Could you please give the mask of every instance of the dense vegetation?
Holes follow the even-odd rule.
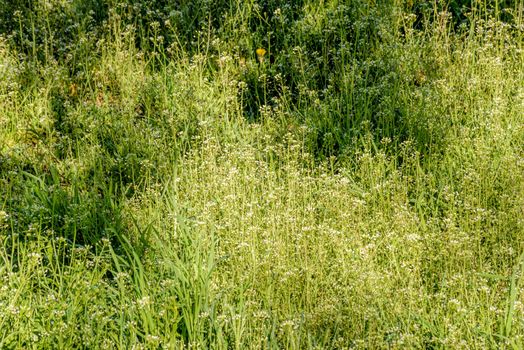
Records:
[[[328,349],[350,348],[521,349],[524,345],[524,3],[518,0],[383,0],[199,0],[187,1],[121,0],[0,0],[0,349],[60,348],[201,349],[251,348]]]

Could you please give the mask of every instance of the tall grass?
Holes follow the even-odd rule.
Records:
[[[225,349],[261,348],[318,349],[361,348],[524,348],[524,296],[522,289],[524,238],[524,95],[523,4],[519,1],[257,1],[189,1],[174,2],[93,0],[10,2],[0,6],[0,348],[112,348],[157,349],[202,348]]]

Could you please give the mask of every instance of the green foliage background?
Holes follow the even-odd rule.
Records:
[[[522,1],[323,0],[177,1],[28,0],[0,2],[0,348],[293,348],[498,348],[524,347],[524,297],[521,286],[524,245],[524,26]]]

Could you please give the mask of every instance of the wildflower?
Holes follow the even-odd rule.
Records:
[[[144,297],[138,300],[137,302],[139,306],[140,309],[143,309],[151,304],[151,300],[149,296],[144,296]]]
[[[264,48],[257,48],[256,51],[256,53],[259,63],[263,63],[264,61],[264,57],[267,52]]]
[[[151,343],[156,344],[160,342],[160,338],[159,336],[151,335],[147,334],[149,335],[146,335],[146,341],[147,343]]]
[[[28,258],[32,260],[37,263],[41,261],[42,257],[40,253],[34,252],[28,254]]]
[[[0,211],[0,228],[4,227],[4,228],[8,226],[6,224],[9,218],[9,216],[5,211],[1,210]]]
[[[244,57],[240,57],[239,59],[239,63],[240,67],[245,68],[246,66],[246,59]]]

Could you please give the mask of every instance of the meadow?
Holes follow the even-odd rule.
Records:
[[[143,0],[0,0],[0,349],[524,349],[524,3],[520,0],[193,0],[165,1]]]

